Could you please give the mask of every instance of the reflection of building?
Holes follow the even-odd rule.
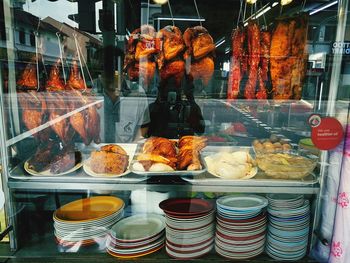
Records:
[[[57,61],[60,56],[57,33],[60,32],[62,44],[64,51],[64,56],[69,60],[77,54],[73,34],[75,32],[81,51],[81,52],[89,66],[98,66],[98,61],[94,60],[95,52],[99,49],[102,44],[100,40],[93,36],[78,29],[65,24],[48,17],[43,20],[39,20],[39,18],[18,8],[13,8],[13,14],[15,18],[13,31],[14,39],[14,44],[16,51],[16,61],[28,61],[36,55],[35,33],[37,30],[42,49],[40,49],[44,55],[44,62],[51,64]],[[6,57],[6,39],[8,36],[8,30],[12,30],[5,27],[4,21],[0,21],[0,57]]]
[[[66,55],[71,56],[76,56],[76,46],[74,38],[74,34],[75,34],[81,50],[82,54],[90,66],[94,67],[98,66],[99,61],[94,59],[96,51],[102,47],[102,43],[99,39],[94,36],[90,34],[73,27],[65,23],[62,23],[50,17],[47,17],[42,21],[56,28],[56,32],[61,32],[61,34],[65,36],[63,40],[64,51]]]

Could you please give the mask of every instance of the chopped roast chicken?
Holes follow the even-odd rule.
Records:
[[[177,166],[179,170],[185,170],[183,169],[192,170],[198,170],[202,168],[202,167],[199,156],[199,151],[205,147],[207,139],[203,137],[193,136],[182,136],[178,143],[179,151],[177,155],[178,161],[178,162]]]

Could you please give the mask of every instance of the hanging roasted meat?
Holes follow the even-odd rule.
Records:
[[[60,60],[59,60],[54,64],[56,65],[52,66],[50,73],[49,78],[46,84],[46,90],[49,91],[61,91],[65,90],[65,86],[61,78],[60,77],[60,72],[59,68]]]
[[[86,109],[87,113],[87,125],[88,135],[91,140],[98,144],[101,141],[100,136],[100,117],[98,113],[95,105],[94,105],[92,106],[91,106]]]
[[[91,106],[74,114],[69,118],[69,122],[73,129],[79,134],[83,141],[86,145],[90,144],[93,140],[96,143],[100,143],[100,117],[97,111],[97,105],[91,105]],[[71,96],[74,100],[70,102],[69,107],[70,111],[76,110],[93,102],[89,97],[82,95],[80,91],[74,89],[72,94],[71,92]]]
[[[298,99],[301,97],[302,86],[305,75],[306,65],[306,51],[307,29],[307,14],[303,14],[297,17],[278,21],[275,29],[272,35],[270,51],[270,67],[273,92],[273,99],[291,99],[293,98]]]
[[[35,64],[31,63],[29,63],[24,70],[21,77],[20,78],[17,82],[17,87],[23,90],[36,90],[38,89],[38,85],[37,72]]]
[[[292,65],[291,82],[291,86],[294,99],[301,99],[302,93],[302,86],[305,78],[305,74],[307,69],[307,38],[308,24],[307,15],[303,14],[297,18],[295,30],[292,42],[292,49],[291,54],[292,52],[291,61]]]
[[[40,131],[35,131],[34,129],[45,123],[47,120],[47,106],[46,101],[42,94],[32,91],[28,92],[22,92],[18,93],[18,98],[19,104],[22,110],[22,120],[25,126],[28,130],[32,132],[33,136],[40,141],[44,141],[48,140],[50,134],[49,129],[45,129]]]
[[[268,72],[269,74],[269,66],[270,52],[271,36],[270,32],[264,30],[260,32],[260,63],[258,71],[258,90],[256,94],[256,98],[259,99],[267,99],[267,83],[269,79]]]
[[[208,31],[204,27],[200,26],[196,26],[192,28],[188,28],[184,33],[183,37],[185,42],[185,45],[188,47],[187,52],[189,56],[193,56],[193,58],[197,60],[206,56],[214,51],[215,51],[215,45],[213,40]]]
[[[260,53],[261,73],[261,77],[264,82],[267,82],[269,78],[268,76],[270,59],[270,53],[271,37],[271,33],[268,31],[261,31],[260,35],[261,39],[260,44]]]
[[[71,115],[69,119],[70,124],[73,128],[80,136],[85,144],[88,145],[90,144],[92,140],[89,136],[87,128],[87,111],[83,110]],[[72,94],[71,94],[74,101],[71,102],[69,106],[70,106],[70,111],[72,111],[80,108],[86,105],[88,102],[87,98],[84,97],[78,90],[74,90]]]
[[[208,32],[204,27],[200,26],[195,26],[197,27],[189,28],[185,31],[183,36],[186,47],[187,48],[184,56],[186,63],[186,74],[188,74],[190,82],[201,78],[204,85],[207,86],[213,75],[214,71],[214,62],[213,58],[215,49],[215,46],[212,38]]]
[[[244,29],[240,26],[232,32],[232,51],[231,66],[229,78],[228,82],[227,97],[229,99],[236,99],[239,93],[240,88],[240,84],[244,73],[242,71],[242,64],[245,58],[243,60],[244,50],[244,44],[245,36]]]
[[[265,81],[264,81],[262,76],[263,76],[262,68],[259,65],[258,74],[258,82],[257,80],[258,86],[258,90],[256,94],[256,98],[259,99],[267,99],[267,90],[265,85]]]
[[[165,87],[169,79],[173,77],[175,80],[175,84],[177,88],[180,88],[183,77],[185,73],[185,63],[183,59],[182,54],[185,48],[185,45],[183,40],[182,33],[178,27],[172,26],[167,26],[160,30],[157,36],[157,41],[160,41],[160,51],[158,55],[157,60],[158,68],[160,72],[161,82],[160,86]]]
[[[250,20],[248,23],[247,31],[248,49],[248,78],[247,82],[245,86],[244,93],[246,99],[255,99],[256,97],[255,93],[258,76],[258,71],[260,60],[260,30],[258,25],[256,21]]]
[[[72,66],[71,68],[70,75],[65,88],[68,90],[75,89],[80,90],[84,90],[86,87],[86,85],[81,75],[81,73],[79,69],[78,64],[76,60],[73,60]]]
[[[127,45],[126,55],[124,61],[124,69],[128,74],[130,80],[135,81],[141,79],[144,85],[148,86],[154,76],[156,66],[154,57],[158,50],[155,43],[155,30],[152,26],[148,25],[144,25],[139,29],[134,30],[129,38]]]
[[[156,33],[154,28],[152,26],[148,25],[142,25],[141,28],[141,32],[138,40],[136,45],[135,58],[136,60],[140,60],[142,58],[146,58],[153,54],[157,53],[155,42]]]
[[[214,61],[212,57],[206,57],[202,59],[201,60],[192,62],[189,74],[190,80],[194,80],[201,79],[203,83],[204,86],[207,86],[212,78],[214,71]]]
[[[55,122],[51,126],[51,128],[63,143],[64,144],[69,144],[74,136],[74,131],[69,124],[69,119],[65,118],[57,122],[58,118],[62,116],[68,112],[66,101],[68,98],[63,96],[63,94],[55,92],[56,93],[47,93],[46,98],[48,107],[49,117],[49,121]]]

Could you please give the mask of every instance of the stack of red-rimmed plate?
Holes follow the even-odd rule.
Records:
[[[191,259],[200,257],[208,253],[213,249],[214,241],[215,222],[214,207],[212,203],[201,199],[179,198],[165,200],[159,204],[160,208],[166,213],[166,251],[169,256],[178,259]]]
[[[107,240],[107,252],[112,256],[125,259],[139,257],[147,255],[157,251],[164,246],[165,234],[164,235],[165,224],[165,220],[164,216],[153,214],[139,214],[122,219],[111,228],[109,237]]]
[[[84,246],[96,243],[105,244],[107,234],[109,230],[123,215],[124,202],[120,198],[109,196],[98,196],[89,198],[81,199],[74,201],[63,206],[54,212],[53,216],[56,241],[63,246]]]
[[[244,196],[225,196],[217,200],[217,220],[215,240],[215,249],[217,253],[226,258],[241,260],[254,257],[260,254],[264,251],[267,222],[266,212],[264,210],[268,203],[266,198],[255,195],[248,195]]]

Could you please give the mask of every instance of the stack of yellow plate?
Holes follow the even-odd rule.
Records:
[[[120,198],[109,196],[99,196],[77,200],[67,204],[55,211],[53,215],[55,236],[58,243],[63,246],[88,245],[95,243],[104,243],[109,230],[123,215],[124,202]]]

